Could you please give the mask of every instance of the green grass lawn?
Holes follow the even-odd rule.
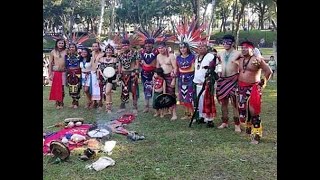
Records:
[[[277,179],[277,89],[276,82],[270,82],[264,91],[262,111],[261,115],[264,129],[264,132],[261,143],[257,145],[253,145],[249,143],[249,137],[243,132],[240,134],[234,133],[233,122],[228,129],[207,128],[204,124],[193,124],[191,128],[188,127],[189,120],[183,120],[171,121],[169,116],[163,119],[159,118],[154,118],[152,113],[145,114],[141,112],[138,116],[135,121],[127,126],[127,130],[133,130],[141,134],[145,135],[146,139],[140,141],[132,142],[122,135],[114,134],[110,140],[118,141],[110,157],[115,160],[116,164],[101,171],[97,172],[85,169],[85,166],[94,162],[96,160],[90,160],[85,162],[78,160],[78,156],[71,155],[67,162],[56,164],[48,164],[49,156],[44,156],[43,163],[43,179],[48,180],[79,180],[112,179],[116,180],[123,179],[179,179],[183,180],[188,179],[217,179],[240,180],[255,179],[264,180]],[[43,87],[43,125],[44,131],[47,131],[46,127],[70,117],[83,117],[87,123],[92,123],[98,120],[103,120],[107,121],[119,115],[115,113],[108,116],[104,111],[90,110],[84,110],[85,99],[83,93],[80,102],[80,107],[75,110],[67,107],[71,104],[71,99],[66,93],[65,104],[65,108],[57,111],[54,107],[54,102],[48,101],[48,94],[51,87]],[[113,95],[114,109],[118,109],[120,103],[119,98],[119,87]],[[218,117],[214,120],[216,126],[220,124],[221,107],[217,103],[218,113]],[[139,98],[139,109],[142,110],[143,106],[143,98]],[[181,107],[178,107],[178,116],[181,117],[183,113]],[[58,128],[48,129],[57,132]],[[132,107],[130,103],[128,109]]]

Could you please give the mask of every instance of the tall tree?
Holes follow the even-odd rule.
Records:
[[[264,24],[265,16],[268,11],[270,6],[272,6],[273,0],[251,0],[251,2],[254,6],[255,10],[258,14],[259,22],[259,29],[265,29],[264,26]]]
[[[240,4],[240,10],[237,16],[236,28],[235,31],[236,43],[236,47],[238,46],[239,42],[239,34],[240,26],[241,18],[245,17],[244,16],[244,10],[248,3],[248,0],[239,0]]]

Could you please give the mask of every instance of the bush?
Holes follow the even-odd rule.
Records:
[[[254,43],[255,46],[257,46],[262,38],[266,39],[265,40],[264,47],[272,48],[273,44],[273,41],[277,41],[277,32],[275,31],[266,30],[262,31],[261,30],[243,31],[241,30],[239,33],[239,43],[241,43],[243,41],[248,40]],[[226,34],[231,34],[230,30],[228,33],[228,31],[225,33],[221,32],[215,33],[210,37],[211,40],[215,40],[216,44],[221,44],[222,40],[222,37]]]

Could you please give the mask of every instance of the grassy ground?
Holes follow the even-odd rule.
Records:
[[[117,180],[122,179],[215,179],[241,180],[254,179],[264,180],[277,179],[277,89],[276,82],[270,82],[263,93],[263,103],[261,116],[263,122],[264,132],[261,144],[253,145],[249,144],[249,137],[243,132],[240,134],[234,133],[233,122],[228,129],[206,128],[205,125],[193,124],[191,128],[188,127],[189,120],[185,120],[169,121],[170,117],[160,118],[154,118],[152,113],[144,114],[141,111],[135,121],[127,126],[127,129],[136,131],[140,134],[145,135],[146,139],[141,141],[131,142],[124,135],[114,134],[111,139],[117,141],[116,147],[114,148],[113,153],[110,157],[116,161],[115,166],[107,168],[98,172],[91,170],[86,170],[85,166],[94,162],[94,160],[85,162],[78,160],[78,156],[71,156],[68,162],[57,164],[47,164],[49,156],[44,156],[43,163],[43,179],[48,180],[58,179],[60,180],[113,179]],[[70,117],[83,117],[87,123],[92,123],[98,120],[102,120],[106,121],[118,116],[116,113],[109,115],[102,111],[84,109],[85,99],[83,93],[80,102],[80,108],[75,110],[67,107],[71,104],[71,99],[67,94],[65,101],[66,107],[61,110],[54,110],[54,103],[48,100],[48,94],[51,87],[43,87],[43,127],[51,125]],[[114,94],[114,105],[115,111],[119,106],[119,88]],[[219,103],[217,104],[218,112],[218,116],[215,120],[215,125],[219,125],[221,112]],[[139,109],[142,110],[143,106],[143,98],[139,98]],[[178,106],[178,116],[182,117],[182,109]],[[51,131],[58,131],[54,127]]]

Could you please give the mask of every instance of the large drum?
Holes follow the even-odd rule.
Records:
[[[103,71],[103,76],[104,74],[105,78],[110,78],[114,76],[116,72],[114,68],[112,67],[106,67]]]
[[[168,108],[174,105],[177,101],[176,102],[176,97],[173,96],[169,94],[164,93],[166,94],[162,94],[156,97],[155,102],[155,107],[159,109],[166,108]]]

